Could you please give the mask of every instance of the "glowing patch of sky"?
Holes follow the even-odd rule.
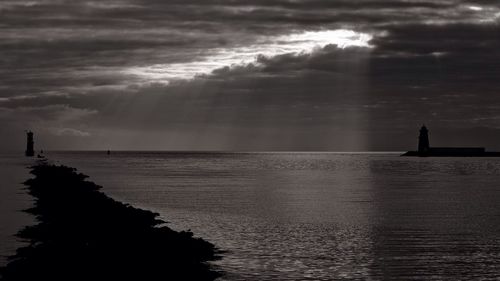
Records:
[[[498,20],[498,14],[500,13],[500,9],[498,7],[492,6],[468,6],[465,8],[471,11],[475,14],[472,18],[472,22],[483,24],[486,23],[494,23],[496,24]]]
[[[260,38],[256,43],[248,46],[232,48],[218,48],[213,50],[210,55],[193,61],[182,63],[159,64],[143,67],[135,67],[123,71],[127,74],[133,75],[146,82],[164,83],[167,84],[173,80],[186,79],[192,79],[197,75],[208,74],[217,69],[234,66],[255,63],[258,56],[272,57],[285,54],[306,54],[311,53],[318,48],[322,48],[328,45],[334,45],[339,48],[356,47],[360,47],[371,48],[370,41],[373,37],[372,35],[349,30],[339,29],[341,30],[311,31],[287,35]]]
[[[468,7],[470,10],[477,11],[482,11],[483,9],[482,7],[478,6],[470,6]]]

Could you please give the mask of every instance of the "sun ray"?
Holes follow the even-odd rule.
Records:
[[[232,48],[219,48],[212,50],[211,54],[200,59],[192,61],[180,63],[166,63],[147,66],[135,67],[124,70],[124,73],[131,75],[145,83],[160,83],[167,84],[176,80],[185,80],[194,78],[198,75],[209,74],[215,70],[225,67],[230,67],[240,65],[246,65],[251,63],[258,64],[257,59],[258,56],[272,57],[285,54],[305,54],[310,53],[319,48],[322,48],[328,45],[334,45],[340,48],[357,47],[372,48],[370,41],[373,37],[372,35],[344,29],[337,30],[311,31],[271,37],[262,37],[254,44],[248,46]]]

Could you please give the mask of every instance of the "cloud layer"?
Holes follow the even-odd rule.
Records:
[[[487,145],[494,148],[500,136],[498,82],[500,5],[481,0],[405,1],[372,0],[350,1],[305,0],[301,1],[276,0],[240,1],[205,0],[161,1],[156,0],[88,1],[48,0],[29,1],[20,0],[0,2],[0,110],[1,134],[6,136],[5,145],[11,148],[19,147],[24,129],[31,128],[38,132],[39,144],[48,148],[75,149],[106,149],[110,146],[125,149],[351,150],[385,149],[404,149],[413,145],[416,127],[425,121],[430,127],[433,140],[444,143]]]

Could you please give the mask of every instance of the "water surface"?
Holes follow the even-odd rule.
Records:
[[[0,156],[0,244],[0,266],[4,265],[7,261],[7,257],[15,253],[16,249],[21,246],[27,245],[26,241],[18,239],[15,235],[20,229],[27,225],[33,224],[35,220],[31,216],[21,211],[30,207],[32,203],[32,198],[25,193],[23,182],[30,178],[28,167],[34,164],[34,158],[27,158],[21,153],[1,153]]]
[[[283,153],[165,153],[117,152],[107,156],[102,152],[50,153],[50,158],[74,167],[91,176],[90,180],[104,186],[104,191],[116,199],[159,212],[172,228],[179,230],[191,229],[195,234],[212,242],[227,252],[223,259],[215,264],[227,273],[221,280],[333,280],[337,279],[406,280],[462,280],[473,279],[494,280],[500,278],[500,206],[500,158],[403,158],[395,154]]]

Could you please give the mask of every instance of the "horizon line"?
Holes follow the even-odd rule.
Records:
[[[378,150],[370,151],[343,151],[321,150],[144,150],[140,149],[126,150],[98,149],[100,150],[92,149],[65,149],[61,150],[42,150],[47,153],[52,152],[106,152],[109,150],[111,152],[151,152],[174,153],[337,153],[352,154],[359,153],[357,154],[368,153],[403,153],[406,151],[402,151],[397,150],[393,151],[382,151]],[[24,150],[4,150],[0,153],[13,152],[24,152]]]

